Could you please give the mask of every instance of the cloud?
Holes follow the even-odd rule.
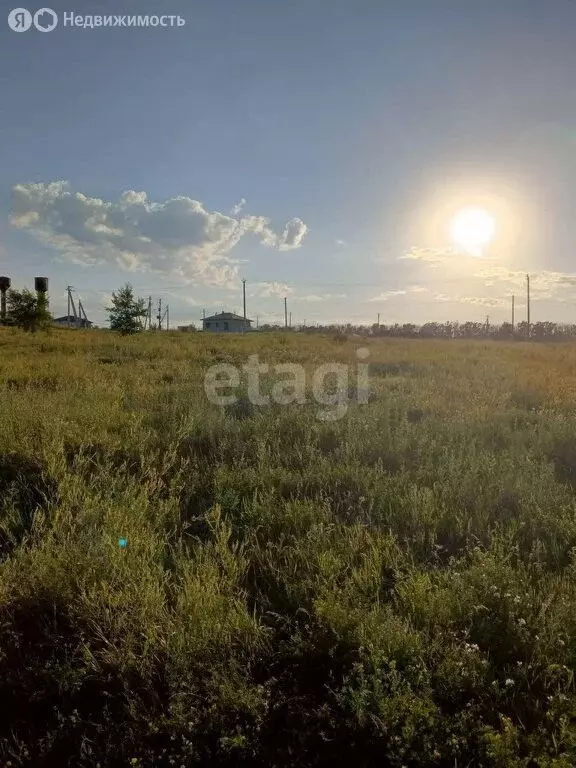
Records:
[[[307,225],[300,218],[292,218],[286,225],[282,234],[278,240],[278,246],[279,250],[284,251],[296,249],[300,247],[303,239],[308,231]]]
[[[434,297],[434,301],[456,303],[464,303],[488,307],[501,307],[506,305],[507,301],[498,298],[490,297],[478,297],[454,296],[443,294],[436,294]]]
[[[325,293],[321,294],[313,294],[300,297],[294,297],[293,301],[310,302],[320,302],[328,300],[335,300],[348,298],[346,294],[336,294]]]
[[[285,251],[300,247],[308,228],[302,220],[294,218],[287,222],[281,235],[270,229],[270,220],[262,216],[229,216],[220,212],[207,210],[201,202],[182,195],[159,202],[150,201],[146,193],[130,190],[123,193],[117,201],[108,201],[72,191],[68,182],[60,181],[45,184],[20,184],[13,187],[11,221],[15,226],[29,231],[40,240],[59,250],[62,257],[80,264],[113,263],[128,271],[154,272],[173,276],[185,282],[224,286],[238,283],[238,262],[230,254],[241,238],[248,234],[257,235],[263,245]]]
[[[284,283],[274,282],[261,282],[254,285],[255,290],[254,290],[249,293],[250,297],[259,297],[263,298],[274,297],[284,297],[289,295],[293,292],[293,288]]]
[[[370,302],[379,302],[386,301],[391,298],[397,296],[404,295],[408,292],[405,290],[389,290],[391,291],[386,291],[367,300]]]
[[[556,272],[544,270],[530,275],[530,284],[531,296],[536,299],[554,298],[559,300],[565,298],[565,291],[574,291],[576,287],[576,274]],[[522,293],[526,291],[526,272],[514,270],[499,266],[495,266],[478,272],[474,276],[483,280],[487,287],[497,286],[502,290],[511,291],[515,289]]]
[[[240,198],[242,199],[238,203],[233,206],[231,210],[231,214],[232,216],[236,216],[241,212],[244,207],[246,203],[246,202],[245,198]]]
[[[405,254],[399,257],[399,260],[419,260],[438,264],[452,257],[459,255],[456,250],[448,248],[445,249],[433,248],[413,247]]]
[[[426,292],[428,289],[423,286],[417,285],[409,285],[406,289],[390,290],[368,299],[369,302],[383,302],[395,297],[405,295],[409,293],[419,293]]]
[[[336,247],[343,247],[347,244],[346,243],[344,240],[340,239],[336,239],[335,242]]]

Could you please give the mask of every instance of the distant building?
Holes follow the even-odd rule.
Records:
[[[195,326],[196,325],[190,324],[192,325],[184,325],[178,326],[178,330],[180,331],[187,332],[193,332],[197,330]]]
[[[243,332],[251,330],[252,320],[246,319],[242,316],[229,312],[222,312],[203,319],[203,330],[211,332]]]
[[[91,328],[93,325],[93,323],[83,318],[76,318],[71,315],[67,315],[53,320],[53,324],[61,327],[84,328]]]

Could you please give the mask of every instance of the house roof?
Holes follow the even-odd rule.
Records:
[[[67,315],[67,316],[60,317],[58,318],[54,318],[54,322],[66,322],[70,321],[72,323],[76,322],[76,320],[80,322],[86,324],[86,323],[91,324],[93,323],[82,318],[75,318],[71,315]]]
[[[223,313],[218,313],[209,317],[204,318],[205,321],[230,320],[244,321],[244,317],[230,312],[221,312]],[[254,322],[246,317],[246,322],[250,323]]]

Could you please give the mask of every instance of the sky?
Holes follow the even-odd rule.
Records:
[[[170,305],[171,325],[199,323],[203,312],[242,311],[242,279],[246,279],[247,315],[260,323],[283,322],[285,296],[294,323],[393,323],[456,320],[508,320],[512,294],[516,294],[517,319],[523,315],[525,274],[532,277],[532,320],[576,320],[576,3],[571,0],[298,0],[284,2],[265,0],[119,0],[79,4],[50,0],[60,22],[52,32],[10,30],[6,5],[0,27],[0,273],[11,277],[13,287],[32,287],[35,275],[49,277],[51,309],[56,316],[66,312],[66,286],[72,285],[91,320],[104,325],[111,293],[130,281],[137,295]],[[480,255],[464,251],[450,238],[451,217],[468,206],[480,207],[494,217],[496,237]],[[178,15],[186,22],[180,27],[63,27],[63,14]]]

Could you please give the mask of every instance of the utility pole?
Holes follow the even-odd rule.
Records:
[[[243,310],[244,324],[246,324],[246,279],[242,279],[243,289]]]
[[[290,330],[292,327],[292,314],[290,311],[289,316],[289,324]]]
[[[285,328],[289,327],[288,326],[287,311],[287,299],[288,298],[284,297],[284,304],[285,324]]]
[[[162,317],[162,320],[160,324],[160,328],[165,317],[166,319],[166,330],[169,330],[169,305],[166,305],[166,308]]]
[[[162,300],[163,299],[159,298],[158,303],[158,312],[157,316],[158,324],[158,329],[161,330],[162,328]]]
[[[86,323],[86,327],[88,327],[88,322],[89,322],[84,308],[82,303],[80,299],[79,298],[78,305],[79,319],[79,323],[81,324],[83,319]]]
[[[72,327],[71,326],[71,317],[75,318],[74,319],[74,323],[75,327],[78,327],[78,318],[74,301],[72,294],[73,286],[67,286],[68,300],[68,313],[67,320],[68,328]],[[73,312],[73,315],[70,314],[70,308]]]
[[[511,321],[512,327],[512,332],[514,332],[515,322],[515,295],[512,295],[512,323]]]
[[[527,336],[529,340],[531,333],[531,328],[530,305],[530,278],[529,274],[526,275],[527,287]]]
[[[380,326],[380,313],[378,313],[377,325],[379,329]]]
[[[149,296],[148,307],[147,316],[146,314],[145,321],[145,329],[148,328],[148,330],[151,330],[152,326],[152,298],[153,297]]]
[[[260,328],[259,327],[259,316],[257,313],[256,318],[256,329]]]

